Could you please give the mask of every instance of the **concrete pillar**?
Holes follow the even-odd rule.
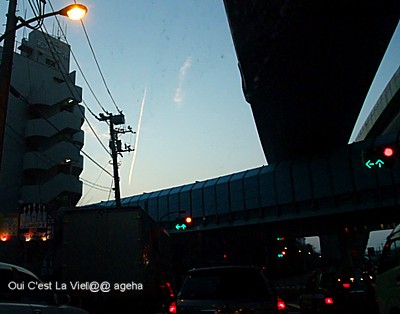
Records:
[[[357,228],[350,232],[349,240],[350,244],[351,255],[353,262],[354,266],[359,266],[362,262],[363,264],[364,257],[368,242],[370,231],[365,229],[361,229]]]
[[[365,230],[358,230],[355,228],[343,228],[342,230],[338,230],[334,233],[324,234],[319,235],[320,239],[321,253],[324,266],[351,267],[358,267],[362,263],[369,236],[369,231]]]
[[[319,235],[320,241],[321,253],[323,266],[338,266],[340,265],[342,260],[340,246],[339,236],[336,232],[331,234],[323,234]]]

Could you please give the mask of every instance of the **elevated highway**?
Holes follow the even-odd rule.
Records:
[[[322,155],[311,158],[301,158],[290,161],[286,161],[202,181],[123,198],[121,202],[122,206],[134,207],[139,206],[145,209],[155,221],[174,222],[181,212],[193,216],[194,228],[188,231],[195,231],[264,223],[274,223],[321,218],[326,221],[331,216],[340,215],[342,218],[356,214],[356,220],[371,224],[377,221],[372,217],[362,217],[364,213],[376,210],[381,217],[381,223],[392,223],[400,218],[396,210],[391,214],[392,209],[396,209],[400,203],[400,132],[389,136],[378,137],[349,145],[333,154]],[[384,166],[366,167],[362,152],[386,145],[392,147],[396,150],[393,166]],[[115,207],[115,200],[97,203],[99,207]],[[382,215],[384,209],[388,209],[388,215]],[[171,230],[175,227],[171,223]],[[302,234],[307,235],[306,230]]]
[[[183,215],[190,215],[193,219],[192,227],[185,230],[185,234],[211,232],[219,230],[226,234],[234,232],[240,229],[252,232],[256,230],[271,236],[275,233],[284,232],[295,237],[301,237],[319,235],[324,256],[332,260],[348,258],[348,252],[342,248],[341,237],[345,236],[344,231],[357,230],[351,241],[346,244],[350,247],[356,246],[361,253],[365,249],[370,231],[393,227],[400,219],[399,207],[400,201],[400,133],[370,139],[346,146],[332,154],[321,155],[310,158],[299,158],[203,181],[124,198],[121,200],[122,206],[144,208],[153,219],[160,222],[170,233],[178,234],[182,231],[174,229],[178,218]],[[381,165],[373,160],[374,166],[366,166],[364,153],[388,145],[395,150],[392,166]],[[115,207],[115,201],[107,201],[94,205],[100,207]],[[338,252],[339,248],[346,253],[345,257]]]
[[[199,241],[201,247],[206,247],[229,236],[237,242],[246,238],[245,244],[282,232],[298,237],[320,235],[322,255],[328,260],[350,266],[355,251],[358,258],[363,255],[370,230],[389,228],[400,221],[399,207],[400,197],[400,136],[397,119],[376,119],[364,140],[348,145],[349,138],[367,93],[400,17],[400,2],[396,0],[380,1],[376,0],[360,1],[262,1],[224,0],[225,6],[241,71],[244,95],[251,106],[262,145],[270,165],[203,181],[124,198],[121,206],[141,206],[153,218],[178,237],[184,237],[183,242]],[[382,117],[399,116],[397,106],[399,83],[397,78],[390,83],[384,97],[386,104]],[[366,153],[387,144],[392,146],[395,153],[392,167],[383,166],[378,160],[364,160],[369,157]],[[183,213],[193,216],[193,226],[182,233],[174,229],[176,219]],[[92,205],[99,208],[116,206],[114,200]],[[260,252],[261,246],[254,251]]]
[[[357,141],[361,141],[367,138],[370,138],[385,134],[389,134],[397,132],[400,128],[400,68],[396,71],[369,114],[359,132],[355,140]]]
[[[247,101],[251,106],[262,145],[268,162],[272,163],[334,151],[338,147],[347,144],[363,103],[383,56],[400,18],[400,2],[395,0],[381,1],[377,0],[357,1],[336,0],[332,1],[273,1],[257,0],[253,1],[225,0],[224,2],[241,73],[244,93]]]

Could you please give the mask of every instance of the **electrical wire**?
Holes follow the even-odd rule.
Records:
[[[68,81],[65,77],[64,72],[60,67],[65,65],[58,59],[54,53],[52,45],[46,36],[44,36],[46,40],[54,59],[58,66],[61,74],[63,75],[65,81],[68,82]],[[107,114],[107,112],[104,108],[99,101],[90,85],[85,76],[71,49],[71,54],[73,54],[74,59],[79,69],[94,97],[97,101],[103,111]],[[83,154],[94,163],[101,169],[112,177],[114,177],[110,173],[94,160],[91,156],[87,154],[81,149],[82,154]],[[93,128],[90,123],[86,118],[84,114],[83,115],[85,119],[93,133],[98,140],[109,155],[108,150],[101,141]],[[45,33],[49,36],[48,32],[46,28],[43,24],[38,27]],[[43,117],[44,119],[58,131],[61,131],[50,121],[47,118]],[[61,31],[62,32],[66,42],[68,42],[59,22],[58,19],[56,19]],[[98,118],[84,102],[85,106],[93,116],[97,119]],[[94,183],[90,188],[96,188],[97,183]],[[73,93],[68,83],[67,82],[67,86],[70,90],[72,96]],[[111,98],[112,96],[107,86],[106,87]],[[119,110],[114,100],[113,101],[118,111]],[[106,84],[105,80],[102,74],[103,82]],[[100,187],[100,188],[107,189],[108,192],[108,187]],[[32,5],[31,6],[32,10],[35,11]],[[97,59],[96,60],[96,64],[98,64]],[[93,55],[94,53],[93,49],[92,51]],[[101,71],[98,65],[100,73]],[[87,182],[91,181],[86,180]]]
[[[66,84],[71,93],[71,95],[74,95],[68,80],[68,79],[65,74],[66,73],[68,72],[68,69],[65,69],[64,64],[59,60],[57,50],[53,48],[53,43],[49,40],[47,36],[50,36],[47,31],[47,30],[44,24],[42,28],[43,33],[45,33],[44,37],[46,41],[54,60],[58,66],[60,72],[64,79],[64,81],[68,84]],[[109,151],[100,139],[99,137],[90,123],[89,121],[85,116],[83,111],[82,113],[85,120],[88,124],[93,133],[100,144],[107,153],[109,155],[111,155]],[[97,119],[99,118],[90,111],[95,118]],[[82,111],[80,107],[78,108]]]
[[[44,6],[45,4],[40,1],[37,1],[36,4],[37,7],[35,8],[31,0],[28,0],[28,2],[35,16],[38,17],[42,16],[44,13]],[[36,30],[40,28],[43,23],[44,19],[42,18],[38,20],[36,25],[35,26],[31,26],[28,24],[24,25],[27,27],[31,29]],[[37,13],[36,11],[37,9]]]
[[[18,144],[21,145],[25,146],[25,137],[17,131],[8,123],[6,123],[7,128],[13,132],[18,138],[13,137],[10,133],[6,133],[8,137]],[[53,166],[58,164],[60,162],[51,158],[41,151],[35,151],[37,157],[50,166]],[[91,187],[100,191],[106,192],[110,192],[108,187],[97,184],[97,180],[96,182],[91,182],[90,180],[80,177],[81,180],[88,185],[90,184],[92,185]],[[100,168],[104,171],[104,166]],[[103,173],[102,171],[100,174]]]
[[[100,102],[98,98],[88,81],[76,57],[71,48],[70,51],[73,58],[85,82],[94,98],[104,113],[108,114],[107,110],[104,107]],[[58,19],[56,15],[55,18],[56,20],[64,40],[69,45],[68,41],[64,32],[62,29],[61,24]],[[48,0],[50,6],[53,12],[55,11],[52,4],[50,0]],[[93,116],[94,115],[96,118],[98,117],[91,112]]]
[[[100,187],[105,189],[101,191],[109,192],[107,193],[110,194],[112,190],[112,186],[111,188],[99,185],[97,183],[101,176],[103,172],[100,172],[94,183],[92,182],[91,181],[92,185],[93,186],[89,186],[90,188],[80,200],[79,203],[82,204],[86,199],[93,188],[96,189],[96,186]],[[108,163],[107,161],[107,164],[103,166],[105,167]]]
[[[60,72],[62,75],[64,79],[67,84],[66,84],[71,93],[71,95],[75,95],[71,89],[70,85],[68,84],[68,80],[65,76],[64,71],[66,72],[65,68],[63,72],[61,68],[60,69],[60,64],[64,65],[57,59],[55,53],[54,55],[54,50],[51,43],[45,35],[44,37],[51,52],[55,61],[59,67]],[[109,151],[104,145],[93,128],[90,123],[87,119],[84,114],[84,112],[82,112],[83,116],[85,120],[88,124],[93,133],[108,155],[110,155]],[[114,176],[106,170],[96,161],[89,155],[84,151],[80,150],[82,153],[84,155],[96,165],[112,177]],[[62,130],[60,130],[49,120],[46,117],[42,116],[56,131],[60,132]],[[49,36],[49,35],[45,26],[43,25],[42,24],[40,28],[44,28],[45,29],[45,33]],[[29,0],[30,5],[35,15],[36,13],[31,3],[31,0]],[[21,97],[22,100],[27,104],[28,104],[26,97]],[[29,59],[28,62],[28,70],[30,69],[29,66]],[[29,83],[31,83],[30,80],[30,75],[29,78]],[[82,111],[82,110],[79,106],[78,108]]]
[[[106,187],[102,186],[90,181],[83,178],[80,179],[85,183],[87,183],[88,186],[92,188],[96,189],[100,191],[107,192],[109,192],[110,188],[108,187]]]
[[[104,76],[101,69],[95,53],[92,45],[90,41],[89,36],[84,25],[84,23],[81,19],[81,24],[83,29],[89,46],[96,64],[103,82],[108,93],[117,111],[121,113],[122,112],[118,107],[109,89]]]
[[[80,148],[80,152],[84,155],[90,160],[97,166],[105,172],[112,177],[113,177],[113,175],[105,169],[96,161],[88,154],[81,149]],[[44,120],[58,132],[61,132],[61,130],[53,123],[46,117],[42,115],[38,110],[37,112],[41,117]],[[26,98],[21,95],[20,99],[26,102],[26,104],[28,104]],[[67,139],[69,138],[64,138],[64,140],[69,141],[67,142],[73,143],[72,140]],[[79,148],[74,145],[78,150]]]
[[[6,125],[8,129],[12,131],[16,136],[17,134],[18,139],[14,137],[10,134],[6,133],[8,137],[18,144],[25,147],[25,140],[24,136],[14,129],[10,124],[6,122]],[[35,151],[37,157],[41,159],[42,161],[51,166],[57,165],[60,162],[51,158],[45,154],[41,151]],[[90,180],[80,177],[80,181],[81,180],[85,183],[92,188],[105,192],[109,192],[109,188],[101,185],[97,184],[97,180],[96,182],[91,182]],[[102,166],[102,170],[101,174],[104,170]]]
[[[89,121],[85,116],[81,109],[80,109],[83,115],[86,122],[91,130],[93,134],[96,138],[99,143],[100,143],[103,148],[107,153],[109,155],[111,155],[109,151],[103,143],[100,138],[97,134],[96,132]]]
[[[20,134],[8,123],[6,123],[7,127],[17,136],[17,138],[9,133],[7,135],[8,137],[18,144],[24,146],[26,145],[24,136]],[[88,186],[92,189],[96,189],[100,191],[111,193],[112,188],[105,187],[97,184],[97,180],[95,183],[83,178],[80,178],[84,184]],[[47,164],[51,166],[57,165],[60,162],[53,160],[43,152],[37,150],[36,156]],[[51,52],[68,87],[72,95],[74,94],[69,86],[68,81],[65,77],[63,72],[60,67],[60,63],[54,54],[52,45],[49,43],[48,38],[44,36],[46,40]],[[102,171],[100,174],[104,172],[111,176],[113,179],[113,175],[109,172],[96,161],[88,154],[81,150],[79,151],[99,167]],[[105,149],[109,155],[109,152],[101,141],[88,120],[86,118],[83,111],[82,113],[85,119],[93,133]],[[59,132],[61,132],[52,122],[42,115],[41,115],[43,119]],[[43,21],[39,21],[35,27],[29,27],[32,29],[36,29],[44,27]],[[44,13],[44,4],[42,7],[40,4],[40,0],[37,3],[39,15],[43,11]],[[27,99],[14,89],[18,95],[18,97],[28,105]],[[37,13],[31,0],[29,0],[30,7],[36,16]],[[91,111],[88,106],[88,110],[97,118]],[[31,85],[30,76],[29,77],[29,85]],[[47,29],[45,29],[45,33],[48,35]],[[82,107],[78,107],[81,111],[82,111]],[[75,148],[79,149],[78,147]]]
[[[81,24],[83,29],[90,48],[96,64],[98,69],[101,76],[106,89],[114,105],[119,113],[123,112],[118,108],[118,107],[109,89],[104,76],[102,72],[93,48],[91,43],[87,32],[84,24],[83,20],[81,20]],[[74,0],[75,5],[77,3],[76,0]],[[50,0],[49,1],[50,5],[52,6],[50,2]]]

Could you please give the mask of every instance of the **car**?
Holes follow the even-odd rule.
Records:
[[[240,313],[244,314],[249,313],[286,313],[286,304],[274,291],[258,267],[248,266],[214,266],[194,269],[190,270],[187,275],[177,296],[177,306],[176,311],[178,314],[213,313]]]
[[[53,283],[46,283],[40,280],[38,276],[26,269],[12,264],[4,263],[0,263],[0,313],[6,313],[11,314],[15,313],[24,314],[38,314],[36,313],[49,314],[57,313],[60,314],[88,314],[88,312],[79,308],[67,305],[69,302],[69,296],[65,294],[55,294]]]
[[[358,269],[348,269],[342,270],[332,268],[325,270],[316,270],[309,278],[304,289],[299,296],[300,313],[367,313],[378,313],[374,291],[374,287],[371,281],[368,273]]]
[[[378,303],[381,314],[391,314],[400,313],[400,225],[397,225],[389,235],[386,240],[379,262],[375,281],[376,293]]]

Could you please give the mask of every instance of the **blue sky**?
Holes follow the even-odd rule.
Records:
[[[141,105],[146,94],[134,170],[130,177],[133,153],[126,154],[120,159],[121,197],[172,187],[264,165],[265,158],[261,148],[250,107],[244,100],[236,57],[222,1],[207,0],[203,1],[131,1],[113,1],[96,0],[83,2],[90,10],[83,21],[109,89],[118,106],[125,114],[127,123],[137,130]],[[75,56],[96,97],[108,112],[118,113],[103,83],[80,22],[74,22],[59,16],[60,23]],[[84,185],[84,195],[80,204],[92,203],[114,197],[109,192],[113,179],[86,157],[82,178],[85,183],[89,181],[101,187],[103,191]],[[85,123],[85,144],[83,151],[112,173],[111,159]],[[77,70],[77,85],[82,86],[84,101],[95,114],[102,113],[101,109],[71,57],[71,70]],[[86,116],[105,146],[108,147],[108,125],[98,121],[86,110]],[[18,0],[18,15],[28,18],[33,16],[27,0]],[[51,34],[61,34],[53,17],[45,20],[46,30]],[[47,1],[46,12],[52,11],[50,4],[57,10],[71,3],[67,0]],[[126,143],[134,145],[136,136],[128,134],[120,138]],[[0,1],[0,7],[4,21],[8,2]],[[18,31],[18,40],[27,35],[30,30],[22,29]]]
[[[243,96],[236,57],[222,1],[133,1],[127,5],[115,5],[109,9],[109,1],[86,2],[89,11],[84,23],[109,88],[118,106],[126,116],[126,122],[136,131],[145,90],[146,94],[134,169],[129,183],[133,153],[127,154],[120,158],[121,194],[125,196],[158,190],[256,167],[266,164],[250,108]],[[102,82],[81,26],[68,21],[67,36],[79,63],[102,105],[108,110],[115,113],[115,108]],[[84,151],[91,154],[98,162],[112,172],[108,156],[91,134],[87,131]],[[110,187],[112,179],[87,159],[82,177],[105,187]],[[107,199],[109,193],[84,187],[83,204]],[[84,100],[96,114],[102,111],[78,73],[78,84],[84,88]],[[108,147],[108,126],[104,123],[99,123],[87,112],[88,118],[103,140]],[[137,138],[128,134],[120,138],[133,146]],[[67,1],[59,1],[61,8]]]
[[[126,123],[137,131],[142,102],[144,106],[134,168],[131,172],[133,153],[126,153],[120,159],[121,197],[149,192],[219,176],[265,165],[266,161],[259,140],[250,107],[244,100],[235,52],[222,0],[195,0],[113,1],[97,0],[93,1],[82,1],[89,9],[84,24],[110,92],[116,103],[126,116]],[[60,22],[79,65],[101,104],[106,110],[115,114],[116,109],[104,85],[91,52],[81,24],[59,16]],[[367,98],[365,108],[360,117],[361,122],[400,63],[400,32],[398,27],[385,59],[378,72],[374,85]],[[100,190],[84,185],[84,193],[80,205],[114,198],[110,190],[112,178],[85,157],[85,167],[81,179],[96,185]],[[97,141],[85,122],[85,145],[83,150],[111,173],[110,157]],[[84,81],[75,61],[71,58],[71,70],[77,70],[77,84],[83,87],[83,97],[86,103],[95,114],[103,112]],[[87,118],[106,147],[108,147],[108,126],[103,122],[99,122],[87,110]],[[47,0],[46,12],[51,11],[50,2],[56,11],[72,2],[65,0]],[[19,15],[29,18],[32,14],[26,0],[19,0]],[[60,33],[54,18],[48,18],[45,24],[50,35]],[[120,138],[128,144],[135,145],[136,135],[126,134]],[[2,1],[0,5],[1,15],[4,21],[8,2]],[[18,33],[19,40],[28,31],[21,29]]]

